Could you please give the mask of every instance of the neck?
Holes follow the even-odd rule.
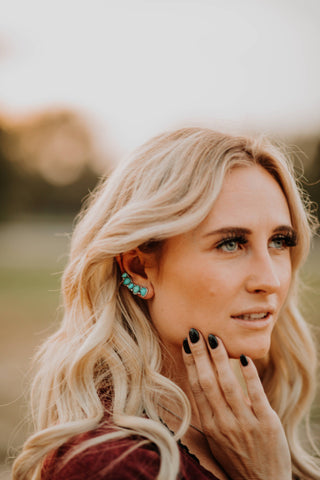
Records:
[[[199,412],[189,383],[186,369],[183,360],[181,351],[175,351],[174,355],[167,353],[163,361],[164,368],[163,366],[162,374],[174,382],[184,392],[188,399],[191,407],[191,424],[201,430],[201,424]],[[176,403],[167,398],[161,398],[160,404],[168,410],[163,420],[168,419],[169,421],[168,426],[173,423],[175,424],[176,428],[181,424],[181,420],[179,418],[179,410],[178,412]],[[176,416],[175,421],[173,421],[174,415]]]

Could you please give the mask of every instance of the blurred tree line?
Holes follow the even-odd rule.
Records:
[[[98,154],[89,127],[81,116],[69,110],[47,111],[18,122],[0,121],[0,221],[19,218],[26,215],[56,215],[73,216],[79,211],[82,199],[94,188],[100,175],[109,172],[110,164],[106,158],[103,169],[97,162]]]
[[[319,136],[306,138],[295,139],[293,143],[298,146],[300,151],[304,154],[304,158],[302,157],[302,161],[304,160],[304,177],[301,183],[304,189],[308,194],[314,203],[314,208],[319,220],[320,220],[320,213],[319,209],[320,199],[320,134]]]
[[[0,221],[20,218],[25,215],[56,215],[73,216],[79,211],[82,201],[95,186],[100,175],[108,173],[111,168],[110,159],[105,158],[103,166],[97,160],[98,153],[89,128],[84,119],[78,114],[69,110],[44,111],[19,121],[0,120]],[[317,205],[320,200],[320,137],[312,137],[291,139],[290,143],[294,145],[293,149],[304,162],[304,176],[307,180],[303,182],[303,186]]]

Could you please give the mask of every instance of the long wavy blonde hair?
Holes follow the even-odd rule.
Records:
[[[13,479],[40,479],[44,457],[77,434],[93,430],[104,421],[106,407],[116,430],[87,441],[81,448],[109,440],[137,434],[158,446],[161,460],[158,480],[176,480],[179,469],[179,452],[176,440],[188,429],[190,418],[189,400],[178,386],[162,374],[162,355],[160,342],[149,315],[145,300],[120,287],[121,277],[115,257],[136,247],[151,250],[170,237],[194,229],[208,215],[221,188],[226,173],[237,166],[259,164],[278,181],[287,199],[294,227],[298,233],[298,245],[292,249],[292,283],[286,304],[273,332],[270,352],[266,358],[256,362],[263,385],[271,405],[278,414],[284,427],[292,456],[293,472],[302,479],[320,479],[316,458],[304,450],[300,427],[308,416],[315,393],[316,353],[309,327],[299,311],[297,304],[298,272],[308,253],[311,235],[316,223],[295,181],[291,164],[280,151],[266,140],[222,134],[204,128],[187,128],[163,134],[146,143],[116,169],[111,176],[99,185],[80,215],[72,238],[70,258],[63,276],[64,317],[59,330],[46,341],[37,355],[38,371],[31,391],[35,432],[27,441],[13,468]],[[173,398],[184,416],[179,429],[173,436],[159,420],[158,397],[164,394]]]

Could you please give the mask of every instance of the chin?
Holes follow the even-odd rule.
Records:
[[[269,341],[261,342],[247,341],[242,344],[226,345],[226,348],[230,358],[237,359],[243,354],[249,357],[253,360],[257,360],[262,358],[266,356],[270,349],[270,338]]]

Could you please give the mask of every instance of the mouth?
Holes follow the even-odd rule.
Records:
[[[269,326],[272,322],[274,317],[274,310],[266,310],[264,311],[256,311],[241,313],[235,315],[231,315],[231,318],[235,321],[240,325],[247,328],[254,329],[264,328]]]
[[[231,316],[232,318],[244,320],[249,320],[253,321],[266,319],[270,314],[270,312],[262,312],[260,313],[241,314],[235,316]]]

